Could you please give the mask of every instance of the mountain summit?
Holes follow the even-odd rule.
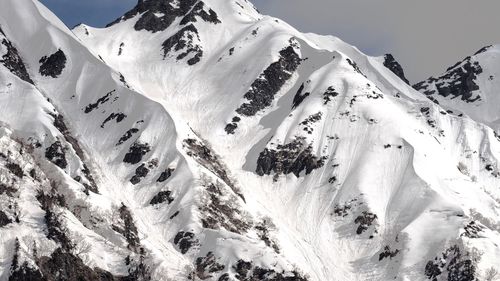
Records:
[[[500,268],[500,201],[498,160],[500,156],[500,137],[496,129],[495,88],[497,46],[475,55],[449,69],[445,75],[409,86],[402,68],[392,56],[370,57],[336,37],[302,33],[278,19],[260,14],[248,1],[140,0],[133,9],[104,28],[93,28],[82,24],[69,31],[60,20],[36,0],[4,0],[0,14],[0,280],[266,280],[271,281],[380,280],[495,280]]]

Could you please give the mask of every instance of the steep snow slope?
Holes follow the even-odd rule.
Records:
[[[247,1],[140,0],[135,8],[102,30],[81,25],[71,32],[37,0],[4,0],[5,9],[0,10],[1,45],[0,86],[2,105],[0,143],[0,212],[0,280],[41,279],[52,280],[61,275],[67,280],[152,280],[481,280],[498,268],[500,235],[499,214],[500,200],[498,163],[500,141],[492,129],[480,119],[450,113],[407,85],[402,70],[391,56],[371,58],[335,37],[301,33],[280,20],[259,14]]]

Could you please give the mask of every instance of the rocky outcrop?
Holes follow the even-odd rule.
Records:
[[[274,149],[270,148],[266,148],[261,152],[257,161],[257,166],[256,173],[260,176],[269,175],[273,173],[277,176],[281,174],[289,174],[293,173],[298,178],[304,170],[306,175],[311,173],[314,170],[323,166],[326,158],[322,157],[318,158],[317,156],[312,154],[312,146],[304,144],[304,140],[301,138],[297,138],[289,143],[283,145],[279,145]]]
[[[403,81],[407,84],[409,84],[409,82],[407,78],[405,76],[404,71],[402,67],[395,59],[392,54],[387,54],[384,56],[384,60],[383,65],[390,70],[395,74]]]
[[[146,30],[154,33],[166,30],[178,18],[182,16],[181,25],[185,25],[189,23],[196,22],[196,18],[200,18],[206,22],[217,24],[221,22],[220,21],[215,11],[206,7],[205,3],[201,1],[192,0],[174,1],[176,0],[154,1],[140,0],[134,8],[118,19],[107,25],[107,27],[132,18],[139,15],[141,16],[134,25],[134,29],[137,31]]]
[[[203,55],[203,51],[201,47],[195,41],[200,41],[198,31],[194,25],[192,24],[184,27],[165,41],[164,41],[162,45],[163,54],[164,60],[171,52],[180,52],[175,59],[181,60],[189,56],[191,57],[187,61],[187,65],[193,65],[199,62]]]
[[[443,75],[436,78],[432,77],[424,81],[418,83],[413,86],[416,90],[420,91],[434,100],[436,100],[436,95],[453,98],[460,98],[463,102],[472,103],[481,100],[481,96],[478,94],[474,94],[475,91],[479,90],[479,86],[476,82],[477,76],[483,72],[483,70],[479,63],[471,57],[467,57],[466,59],[447,69],[447,72]]]
[[[64,53],[60,48],[59,50],[52,54],[47,57],[47,56],[42,57],[39,62],[41,64],[40,67],[39,71],[41,75],[56,78],[61,74],[65,67],[67,59],[65,54]]]
[[[21,79],[31,84],[34,84],[28,73],[25,65],[18,51],[8,39],[2,29],[0,27],[0,42],[6,49],[6,53],[1,57],[0,62],[2,64],[12,73]]]

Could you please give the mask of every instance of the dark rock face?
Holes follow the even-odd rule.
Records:
[[[327,105],[331,100],[339,95],[339,94],[331,85],[325,92],[323,95],[324,105]]]
[[[407,84],[409,84],[409,82],[407,78],[405,76],[404,71],[402,67],[395,59],[392,55],[393,54],[386,54],[384,57],[384,66],[390,70],[395,74],[403,81]]]
[[[122,21],[130,19],[138,15],[141,15],[133,28],[138,31],[145,30],[155,33],[166,30],[177,18],[182,17],[181,25],[185,25],[196,21],[197,16],[206,22],[215,24],[220,23],[216,12],[211,9],[206,12],[207,7],[204,2],[195,0],[185,0],[176,2],[173,0],[162,0],[152,1],[140,0],[136,6],[122,17],[107,25],[109,27]]]
[[[124,156],[123,162],[131,164],[137,164],[142,161],[143,156],[147,154],[151,149],[149,145],[150,144],[144,143],[136,142],[129,148],[129,152]]]
[[[466,252],[464,253],[458,245],[454,245],[444,251],[441,258],[437,256],[435,259],[428,262],[425,267],[425,274],[429,280],[436,281],[441,280],[440,275],[445,274],[448,281],[474,281],[478,280],[476,277],[476,272],[477,270],[475,257],[472,257],[470,253]]]
[[[55,280],[80,281],[102,281],[121,280],[121,278],[114,277],[112,274],[103,270],[97,268],[93,269],[85,265],[83,261],[78,257],[70,253],[63,251],[60,247],[54,251],[50,257],[40,257],[38,265],[43,275],[42,279],[31,279],[34,280],[48,280],[46,281]]]
[[[237,124],[240,120],[241,122],[241,118],[237,116],[234,116],[232,119],[232,123],[226,125],[225,130],[227,134],[234,134],[236,129],[237,129],[238,125]]]
[[[188,14],[182,19],[180,23],[181,25],[185,25],[189,23],[192,23],[197,22],[196,17],[198,17],[207,22],[215,24],[221,23],[216,13],[216,12],[211,9],[209,9],[207,13],[205,10],[206,6],[204,2],[201,1],[196,4]]]
[[[484,237],[480,234],[484,229],[484,227],[474,221],[472,221],[464,227],[464,233],[461,234],[461,236],[464,236],[468,238],[475,239]]]
[[[131,10],[121,17],[106,26],[109,27],[120,22],[133,18],[137,15],[142,14],[141,18],[137,22],[134,27],[136,31],[145,30],[155,32],[163,31],[171,25],[176,18],[186,14],[197,1],[193,0],[179,1],[178,8],[176,5],[172,5],[174,1],[170,0],[155,1],[139,0],[138,4]],[[156,15],[162,14],[161,18]]]
[[[130,182],[134,185],[138,184],[141,180],[143,178],[147,176],[149,172],[149,169],[147,168],[145,163],[144,163],[136,169],[136,173],[130,180]]]
[[[238,114],[245,116],[253,116],[258,112],[270,106],[275,96],[286,82],[292,77],[292,75],[297,69],[301,61],[300,57],[292,46],[290,46],[280,51],[280,59],[276,62],[272,63],[253,83],[249,91],[243,96],[249,101],[241,105],[236,111]]]
[[[103,122],[101,125],[101,128],[104,128],[105,124],[110,121],[112,120],[116,120],[117,123],[119,123],[128,116],[122,113],[111,113]]]
[[[302,93],[304,88],[304,84],[302,84],[294,97],[293,101],[293,105],[292,107],[293,109],[297,107],[302,103],[304,99],[308,97],[310,94],[311,93],[307,92],[303,94]]]
[[[163,54],[164,60],[171,51],[177,52],[183,50],[176,58],[177,60],[181,60],[191,55],[191,58],[187,60],[188,65],[193,65],[198,63],[203,55],[203,51],[201,47],[194,42],[195,38],[199,41],[198,31],[194,25],[190,23],[190,25],[184,27],[175,34],[166,40],[162,45]]]
[[[56,142],[46,149],[45,156],[47,159],[62,169],[65,169],[68,165],[65,154],[65,149],[62,145],[60,141],[56,141]]]
[[[379,261],[380,261],[386,258],[390,258],[391,259],[395,257],[400,251],[401,250],[397,249],[393,251],[390,250],[392,249],[388,246],[385,246],[383,251],[379,254]]]
[[[195,234],[191,232],[187,232],[181,231],[176,234],[176,235],[174,239],[174,244],[178,246],[182,254],[186,254],[193,246],[199,245],[199,241],[195,238]]]
[[[481,99],[481,95],[474,95],[474,91],[480,90],[476,82],[477,76],[483,72],[483,70],[477,61],[474,61],[471,57],[467,57],[466,59],[449,68],[445,74],[436,78],[432,77],[424,81],[417,83],[412,87],[425,94],[432,100],[436,100],[434,96],[439,95],[444,97],[459,98],[463,101],[468,103],[472,103]]]
[[[47,57],[47,56],[42,57],[39,62],[41,65],[39,71],[41,75],[56,78],[61,74],[65,67],[67,59],[66,56],[63,51],[59,49],[59,50]]]
[[[155,205],[160,204],[166,202],[168,202],[168,204],[172,203],[174,200],[174,199],[171,195],[171,191],[161,191],[151,199],[150,204],[151,205]]]
[[[264,281],[307,281],[307,278],[300,275],[297,271],[285,272],[276,272],[275,270],[271,269],[254,266],[252,262],[248,262],[243,260],[239,260],[234,266],[233,264],[233,269],[236,273],[235,278],[240,281],[251,281],[255,280]]]
[[[351,65],[354,70],[365,77],[367,77],[361,70],[355,61],[352,60],[348,58],[345,60],[347,61],[349,65]]]
[[[487,46],[486,46],[482,48],[475,53],[473,54],[476,55],[477,55],[485,52],[491,48],[493,46],[491,45]]]
[[[23,178],[24,174],[23,170],[18,164],[14,163],[7,163],[5,166],[10,172],[19,178]]]
[[[109,92],[104,96],[100,98],[94,103],[89,104],[85,109],[84,111],[85,113],[89,113],[96,109],[98,109],[99,106],[107,102],[110,98],[116,91],[117,90],[113,90]]]
[[[11,223],[12,223],[12,221],[4,212],[0,210],[0,227],[3,227]]]
[[[271,149],[265,148],[263,152],[261,152],[257,162],[257,166],[256,173],[260,176],[269,175],[274,172],[276,175],[283,174],[288,174],[293,173],[297,178],[305,169],[306,175],[311,173],[315,169],[322,167],[324,164],[325,157],[319,158],[312,154],[312,147],[304,144],[302,138],[297,138],[293,141],[284,145],[278,145],[276,149]]]
[[[0,63],[4,65],[9,71],[21,79],[29,83],[34,84],[29,75],[26,68],[25,64],[20,56],[18,51],[6,37],[2,29],[0,27],[0,34],[1,44],[4,45],[8,52],[0,58]]]
[[[13,187],[0,182],[0,195],[4,194],[4,192],[7,196],[12,197],[17,191],[18,190]]]
[[[374,224],[377,219],[377,215],[366,211],[362,211],[364,212],[356,218],[354,222],[354,223],[359,225],[356,231],[357,234],[360,235],[367,230],[368,230],[368,228]]]
[[[135,128],[133,128],[129,130],[121,137],[120,138],[116,145],[117,146],[122,144],[128,140],[135,134],[139,132],[139,129]]]
[[[163,172],[162,172],[160,176],[157,180],[157,182],[164,182],[170,178],[172,174],[172,173],[176,170],[172,168],[168,168]]]
[[[204,257],[198,257],[195,262],[196,266],[196,271],[195,273],[197,277],[201,280],[205,280],[211,278],[212,278],[214,273],[224,270],[225,266],[217,262],[217,258],[215,256],[212,252],[208,252],[206,256]]]
[[[199,141],[195,139],[187,139],[183,141],[183,146],[187,152],[187,155],[194,158],[199,164],[205,167],[216,175],[233,190],[233,192],[245,201],[244,197],[236,186],[234,182],[230,179],[225,166],[220,160],[218,156],[206,145]]]

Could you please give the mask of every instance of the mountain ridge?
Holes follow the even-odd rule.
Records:
[[[18,57],[0,47],[0,99],[6,111],[0,115],[0,194],[1,206],[0,225],[0,280],[21,280],[25,278],[79,280],[246,280],[484,280],[497,269],[499,233],[498,159],[500,144],[497,134],[476,110],[460,114],[436,104],[407,84],[401,66],[390,56],[372,58],[334,37],[302,33],[280,20],[259,14],[247,1],[139,1],[137,7],[106,28],[92,28],[83,24],[70,31],[37,0],[6,1],[9,9],[0,11],[3,45],[17,49]],[[4,62],[22,62],[30,79]],[[494,60],[484,58],[483,74],[494,68]],[[37,47],[26,44],[35,38],[42,41]],[[491,56],[492,48],[475,56]],[[151,3],[155,11],[140,8]]]

